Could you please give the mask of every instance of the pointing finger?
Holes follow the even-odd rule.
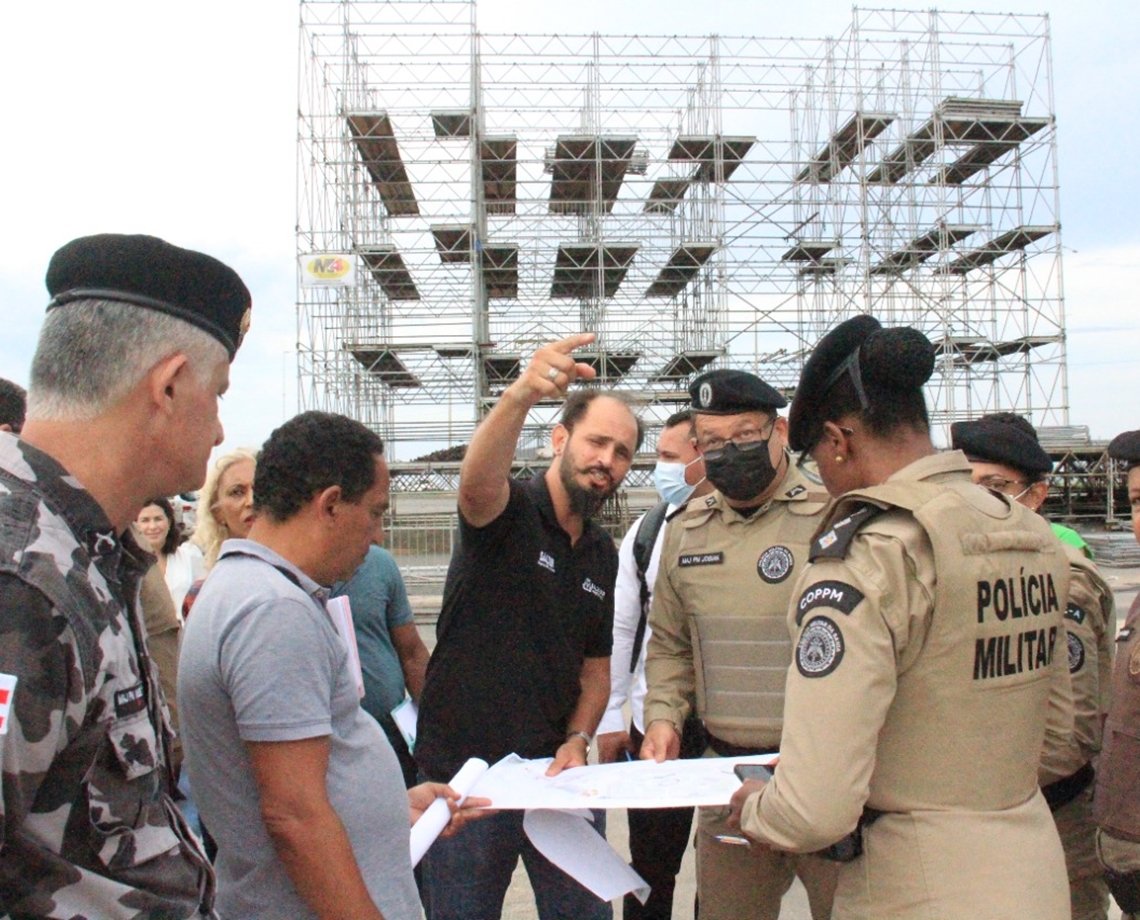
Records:
[[[585,333],[579,333],[549,344],[549,347],[557,351],[568,355],[576,349],[585,345],[592,343],[596,338],[596,333],[590,332]]]

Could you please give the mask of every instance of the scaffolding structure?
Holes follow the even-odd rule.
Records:
[[[719,365],[750,369],[790,393],[811,347],[834,324],[861,311],[921,328],[940,354],[929,392],[936,426],[989,411],[1018,410],[1039,426],[1068,426],[1059,203],[1048,17],[1000,14],[857,10],[839,38],[487,34],[479,31],[473,1],[302,0],[301,10],[298,157],[298,375],[301,407],[343,412],[376,427],[398,461],[461,445],[539,344],[585,329],[598,334],[580,358],[595,366],[599,385],[620,389],[643,408],[650,432],[686,399],[693,375]],[[538,405],[523,432],[523,453],[543,445],[557,405]]]

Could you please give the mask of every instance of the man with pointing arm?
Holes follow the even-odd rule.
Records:
[[[550,438],[555,460],[545,473],[524,484],[509,478],[516,443],[530,411],[538,402],[564,398],[573,382],[595,377],[592,367],[574,361],[573,351],[595,340],[588,332],[542,346],[477,429],[460,469],[458,538],[447,578],[434,649],[421,699],[415,758],[426,779],[449,779],[470,756],[494,762],[512,752],[528,758],[554,757],[548,773],[585,764],[591,738],[608,701],[613,589],[618,560],[611,538],[590,519],[622,482],[640,442],[641,426],[625,401],[601,390],[578,390],[568,400]],[[512,873],[521,855],[535,891],[539,917],[607,918],[612,909],[539,855],[524,834],[521,812],[505,812],[469,826],[453,839],[438,842],[424,859],[425,901],[430,920],[498,917]]]

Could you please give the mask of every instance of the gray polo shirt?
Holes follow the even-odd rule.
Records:
[[[380,727],[360,707],[346,649],[324,607],[326,593],[314,581],[270,549],[248,539],[226,541],[217,564],[206,581],[188,619],[182,648],[178,686],[186,764],[204,823],[217,840],[218,910],[228,920],[312,917],[279,861],[259,813],[259,797],[244,742],[288,741],[323,736],[329,737],[328,796],[346,829],[359,867],[374,901],[388,920],[421,917],[421,909],[410,863],[408,803],[398,762]]]

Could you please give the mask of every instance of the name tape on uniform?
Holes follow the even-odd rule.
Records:
[[[678,567],[687,567],[709,565],[721,565],[724,561],[724,552],[713,552],[711,553],[703,553],[683,554],[678,557]]]

